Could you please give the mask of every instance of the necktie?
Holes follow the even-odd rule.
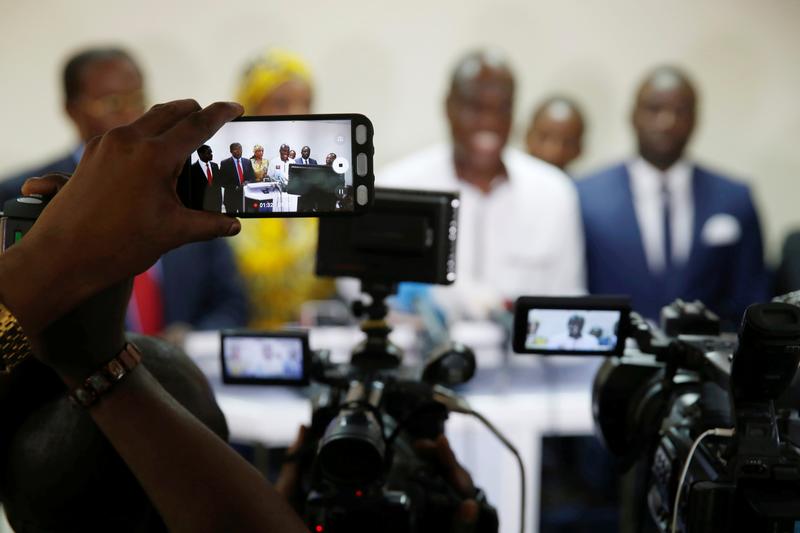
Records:
[[[672,253],[671,230],[671,219],[670,198],[669,189],[667,188],[666,177],[663,177],[661,192],[662,202],[662,214],[664,258],[664,272],[670,272],[672,265]]]
[[[208,163],[206,163],[206,172],[208,184],[211,185],[212,183],[213,178]]]
[[[239,180],[239,183],[242,184],[244,180],[243,177],[243,173],[241,164],[241,160],[237,160],[237,168]]]
[[[138,320],[138,325],[141,333],[148,335],[154,335],[159,333],[164,330],[163,304],[161,290],[159,283],[155,275],[155,267],[151,267],[150,269],[135,277],[132,296],[133,310]]]

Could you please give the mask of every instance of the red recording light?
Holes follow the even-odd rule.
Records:
[[[315,528],[316,533],[323,533],[324,529],[324,528],[321,524],[317,524]]]
[[[361,497],[363,496],[363,492],[360,490],[356,490],[355,492],[355,496],[360,498]]]

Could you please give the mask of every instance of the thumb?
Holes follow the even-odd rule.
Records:
[[[231,236],[238,234],[241,230],[241,224],[238,219],[223,214],[190,209],[184,208],[181,212],[179,217],[181,226],[180,234],[182,243],[194,242],[213,239],[218,237]]]
[[[472,499],[468,499],[461,502],[457,508],[454,516],[451,531],[454,533],[472,533],[476,532],[479,511],[479,507],[476,501]]]

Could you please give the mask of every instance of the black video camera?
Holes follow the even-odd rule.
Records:
[[[223,378],[228,382],[285,383],[293,380],[302,385],[296,371],[298,363],[305,361],[303,377],[313,385],[312,422],[303,448],[291,459],[299,462],[300,484],[294,503],[312,532],[339,533],[384,532],[389,533],[448,532],[463,496],[448,483],[441,463],[420,457],[413,446],[418,439],[435,439],[443,434],[453,394],[443,387],[466,383],[475,372],[475,355],[465,346],[449,345],[430,356],[422,371],[401,366],[402,351],[390,342],[385,299],[396,291],[397,282],[408,281],[447,284],[455,280],[455,251],[458,196],[452,193],[376,189],[374,204],[369,213],[359,217],[320,220],[316,271],[318,275],[358,277],[366,298],[353,304],[354,315],[361,317],[365,340],[353,351],[350,364],[332,364],[325,353],[304,353],[302,335],[282,334],[280,338],[243,341],[244,333],[222,337]],[[496,533],[498,525],[496,512],[479,491],[471,496],[480,504],[475,532]]]
[[[610,297],[560,298],[520,298],[515,305],[514,348],[517,353],[609,355],[595,377],[593,393],[593,411],[598,434],[633,481],[622,505],[631,507],[638,531],[729,532],[763,532],[787,533],[800,531],[800,421],[793,383],[800,357],[800,296],[783,301],[751,305],[745,313],[738,335],[720,333],[719,319],[699,302],[687,303],[679,300],[662,310],[661,329],[655,328],[629,309],[627,298]]]
[[[23,196],[7,200],[2,206],[2,212],[0,212],[0,252],[4,251],[17,242],[30,230],[36,220],[48,203],[49,199],[38,195],[31,196]]]

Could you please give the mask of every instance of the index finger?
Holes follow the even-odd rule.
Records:
[[[39,194],[43,196],[53,196],[67,183],[68,177],[66,173],[48,173],[41,177],[33,177],[26,180],[21,189],[22,194],[27,196],[34,194]]]
[[[182,154],[188,154],[195,150],[217,132],[221,126],[242,114],[244,110],[240,104],[231,102],[216,102],[203,109],[187,115],[174,126],[163,133],[161,137],[169,146],[170,150],[174,149]]]

